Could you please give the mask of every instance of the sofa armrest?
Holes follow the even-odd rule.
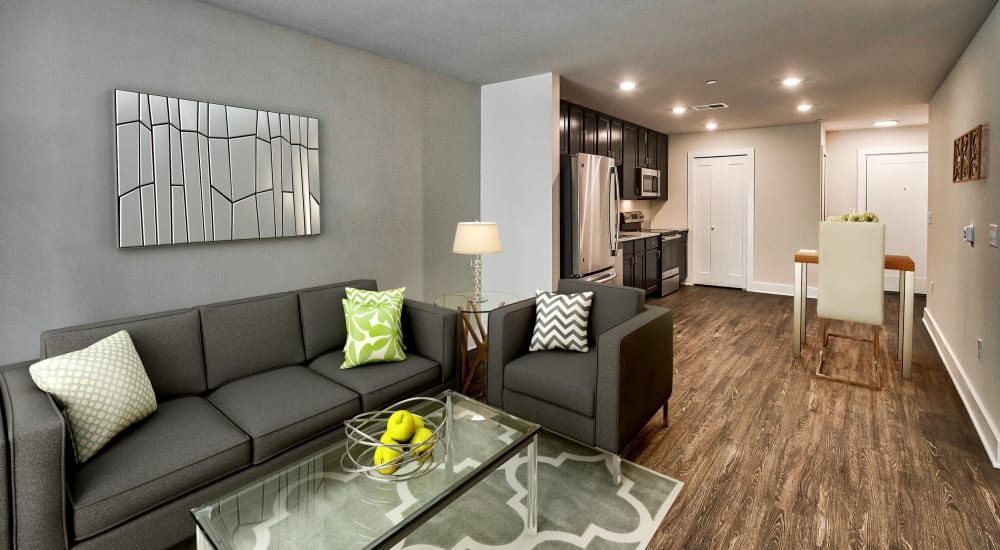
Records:
[[[442,383],[455,379],[458,347],[457,343],[458,331],[457,312],[419,301],[404,299],[403,311],[404,339],[411,352],[437,362],[442,366]]]
[[[507,363],[528,352],[535,319],[535,298],[530,298],[501,307],[490,312],[488,318],[488,333],[489,351],[487,357],[487,402],[491,405],[502,408],[502,398],[504,386],[504,370]]]
[[[65,456],[67,431],[62,414],[51,397],[37,388],[31,379],[28,370],[29,362],[5,367],[0,370],[0,390],[3,394],[4,415],[11,448],[11,491],[13,506],[13,532],[14,546],[20,549],[47,549],[68,547],[65,517],[66,492],[65,487]]]
[[[666,402],[672,392],[673,360],[673,327],[672,314],[669,309],[648,306],[644,312],[598,335],[598,368],[595,415],[596,431],[596,446],[618,454],[642,428],[659,407]]]

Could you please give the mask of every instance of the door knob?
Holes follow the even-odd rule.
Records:
[[[712,225],[711,228],[711,229],[713,232],[716,228],[716,226]]]

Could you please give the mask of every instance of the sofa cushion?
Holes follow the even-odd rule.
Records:
[[[78,467],[68,480],[73,517],[74,539],[82,540],[190,491],[210,483],[250,464],[251,448],[248,436],[238,429],[206,400],[199,397],[184,397],[161,403],[156,413],[120,436],[88,462]]]
[[[41,357],[46,358],[83,349],[106,337],[123,330],[128,332],[140,357],[158,400],[202,393],[207,390],[203,358],[202,337],[198,310],[186,309],[75,326],[43,332],[41,336]]]
[[[372,364],[357,368],[342,370],[340,366],[345,358],[342,350],[326,353],[310,363],[309,368],[338,383],[360,394],[363,410],[370,411],[412,395],[420,389],[440,384],[442,375],[440,364],[425,358],[411,354],[403,362]]]
[[[360,412],[360,402],[357,394],[302,366],[290,366],[250,376],[226,384],[209,395],[208,400],[251,437],[253,445],[253,463],[258,464],[281,452],[338,426],[345,420]]]
[[[508,363],[504,371],[504,386],[519,393],[545,401],[586,416],[593,417],[597,375],[597,354],[596,347],[584,353],[559,350],[549,351],[530,352]]]
[[[208,388],[215,389],[227,382],[277,367],[299,364],[304,360],[304,355],[297,295],[290,293],[208,305],[200,307]]]
[[[346,288],[350,287],[366,290],[378,290],[374,280],[364,279],[305,289],[297,291],[301,313],[302,332],[307,360],[311,360],[327,352],[343,348],[346,341],[346,327],[344,311],[341,302],[346,296]]]

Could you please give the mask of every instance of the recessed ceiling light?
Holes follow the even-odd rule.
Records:
[[[797,105],[797,110],[801,112],[807,112],[811,110],[813,106],[810,104],[806,104],[805,103]]]
[[[682,114],[688,109],[685,107],[681,106],[677,106],[672,109],[673,114]]]
[[[620,89],[628,91],[631,90],[635,89],[636,85],[637,84],[633,81],[624,81],[620,83]]]
[[[708,80],[706,80],[705,83],[707,85],[713,85],[718,83],[718,80],[712,79]]]
[[[881,120],[873,122],[873,126],[878,127],[888,127],[895,126],[899,124],[899,120]]]
[[[706,129],[710,130],[714,130],[718,127],[717,123],[713,122],[710,122],[706,124]]]
[[[802,81],[802,79],[797,77],[790,77],[782,80],[782,85],[789,87],[795,87],[799,85]]]

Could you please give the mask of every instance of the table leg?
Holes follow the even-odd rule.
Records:
[[[538,445],[538,439],[536,434],[528,447],[527,480],[527,526],[530,534],[537,534],[538,485],[538,467],[537,463]]]
[[[196,546],[197,550],[215,550],[215,545],[210,541],[208,537],[201,528],[202,527],[196,525]]]
[[[452,395],[449,393],[446,397],[444,422],[445,424],[445,460],[446,472],[449,477],[453,475],[455,471],[454,469],[453,424],[453,416],[454,412]]]
[[[912,361],[912,350],[914,295],[915,275],[914,271],[900,272],[900,285],[902,286],[900,294],[900,316],[899,357],[902,361],[902,378],[911,379]]]
[[[805,264],[800,262],[794,262],[794,269],[793,308],[793,356],[798,358],[801,354],[801,345],[804,338],[804,307],[803,282],[805,279]]]

